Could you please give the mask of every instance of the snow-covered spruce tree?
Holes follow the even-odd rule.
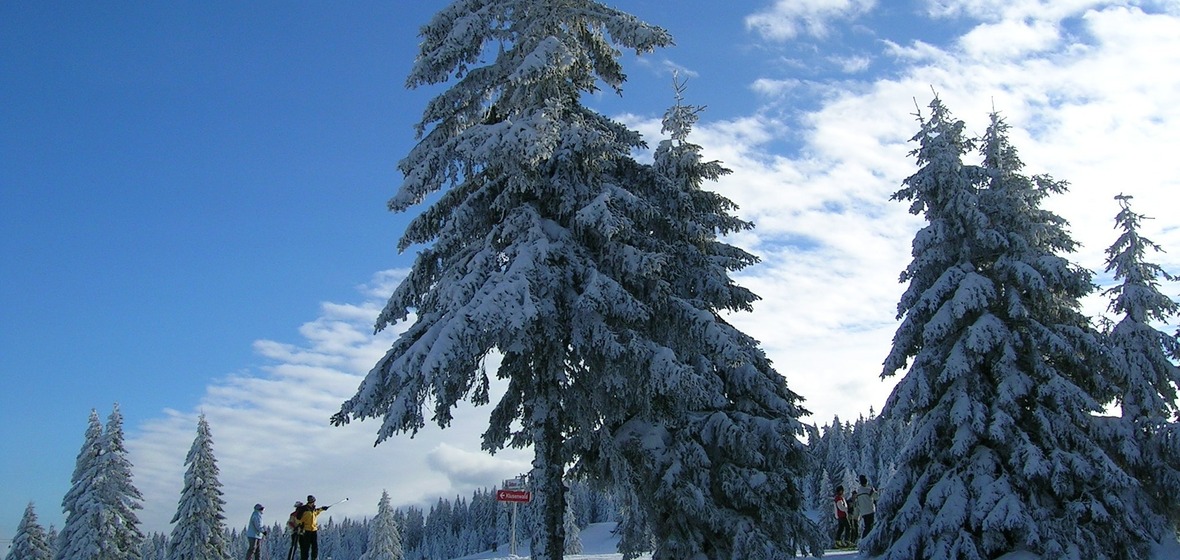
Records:
[[[27,506],[25,511],[13,537],[8,553],[4,560],[50,560],[52,553],[48,537],[43,527],[38,523],[34,505],[30,502]]]
[[[399,247],[423,246],[413,266],[376,321],[378,330],[416,314],[415,321],[366,377],[356,395],[344,403],[334,421],[383,416],[378,442],[396,433],[414,433],[425,424],[423,409],[431,400],[434,422],[445,428],[458,401],[489,402],[489,376],[484,361],[493,350],[504,356],[494,376],[507,380],[507,392],[496,405],[482,444],[487,451],[532,445],[536,456],[530,478],[542,530],[533,536],[532,558],[543,560],[562,557],[565,472],[600,423],[597,418],[577,418],[567,408],[572,401],[586,401],[618,375],[589,368],[623,345],[639,352],[644,339],[619,326],[644,312],[643,300],[624,286],[658,276],[660,260],[612,239],[611,226],[627,235],[628,222],[614,217],[609,225],[599,220],[635,198],[619,171],[635,166],[630,151],[642,144],[638,134],[582,105],[581,97],[604,84],[618,90],[625,80],[615,45],[643,52],[671,43],[668,33],[597,1],[455,0],[421,29],[420,51],[407,84],[412,87],[456,80],[452,86],[429,103],[419,126],[420,142],[399,165],[406,180],[388,206],[402,212],[439,190],[446,191],[409,225]],[[611,275],[625,269],[629,279]],[[643,369],[626,375],[647,375]]]
[[[575,517],[576,522],[581,526],[585,526],[592,522],[592,515],[591,511],[593,490],[591,485],[581,481],[573,480],[568,485],[569,489],[567,502]]]
[[[393,509],[390,504],[390,498],[387,491],[383,491],[382,495],[379,501],[377,514],[369,523],[368,545],[360,560],[402,560],[404,556],[401,537]]]
[[[565,540],[563,554],[578,555],[582,554],[584,549],[580,531],[572,508],[567,505],[567,510],[564,519],[564,526]]]
[[[138,526],[138,519],[133,511],[141,508],[142,497],[131,481],[131,467],[124,444],[121,412],[116,404],[108,417],[105,428],[100,425],[97,412],[92,409],[83,445],[79,453],[71,480],[72,486],[63,499],[63,511],[67,516],[60,536],[55,558],[59,560],[122,560],[139,558],[144,537]]]
[[[1146,495],[1141,498],[1144,504],[1169,520],[1173,533],[1180,524],[1180,511],[1175,507],[1176,497],[1180,495],[1180,457],[1174,444],[1178,436],[1176,422],[1180,420],[1177,397],[1180,386],[1180,368],[1168,358],[1180,352],[1180,341],[1176,336],[1157,329],[1152,323],[1161,324],[1180,314],[1180,304],[1160,292],[1160,281],[1173,281],[1177,279],[1158,265],[1146,260],[1147,251],[1161,251],[1161,247],[1139,234],[1139,226],[1146,217],[1131,210],[1130,196],[1120,194],[1116,197],[1121,208],[1114,221],[1121,233],[1113,245],[1107,249],[1107,270],[1120,283],[1106,290],[1105,295],[1110,298],[1109,311],[1123,316],[1108,335],[1113,376],[1121,409],[1120,422],[1109,440],[1125,466],[1139,481]],[[1164,528],[1152,527],[1153,538],[1159,539]],[[1145,524],[1152,519],[1145,516]]]
[[[477,491],[473,497],[471,504],[473,530],[477,531],[479,547],[476,551],[493,550],[498,546],[497,531],[497,513],[499,502],[497,502],[493,491],[485,488]]]
[[[452,558],[458,556],[456,535],[453,529],[452,503],[440,497],[425,518],[422,549],[424,556],[432,558]]]
[[[835,516],[835,505],[834,500],[836,484],[832,481],[830,474],[826,468],[821,470],[822,475],[814,509],[818,514],[817,524],[822,535],[829,537],[835,534],[838,522]],[[831,541],[825,540],[823,544],[827,545]]]
[[[652,552],[655,548],[655,541],[645,510],[638,502],[639,496],[634,493],[622,492],[619,497],[619,512],[618,523],[613,533],[619,537],[618,551],[622,551],[624,560],[630,560],[644,553]]]
[[[898,471],[881,493],[875,528],[864,543],[870,553],[886,559],[989,559],[1012,550],[1028,550],[1047,559],[1143,557],[1144,535],[1119,497],[1134,483],[1104,452],[1094,436],[1094,416],[1109,393],[1100,368],[1101,346],[1097,333],[1078,311],[1079,299],[1093,291],[1089,274],[1059,255],[1075,248],[1062,219],[1039,206],[1044,196],[1064,190],[1064,184],[1043,176],[1030,178],[1020,174],[1022,165],[1007,138],[1007,126],[995,115],[982,143],[983,166],[966,165],[962,159],[974,146],[937,96],[916,137],[919,171],[905,180],[895,199],[912,201],[911,212],[924,215],[928,223],[913,240],[913,260],[901,277],[910,283],[897,308],[902,321],[884,364],[883,377],[909,366],[887,401],[883,416],[913,420],[915,432],[899,458]]]
[[[996,228],[1009,236],[996,265],[1012,315],[1019,321],[1030,315],[1035,321],[1013,322],[1017,327],[1030,328],[1032,345],[1043,363],[1034,362],[1032,381],[1052,387],[1032,390],[1043,410],[1016,420],[1026,434],[1039,438],[1050,464],[1049,474],[1036,482],[1047,480],[1062,503],[1053,505],[1064,510],[1064,526],[1050,522],[1045,525],[1059,533],[1041,538],[1046,556],[1057,555],[1058,546],[1068,553],[1080,549],[1083,556],[1103,557],[1090,551],[1101,548],[1113,559],[1144,555],[1151,534],[1143,521],[1143,503],[1130,503],[1124,498],[1139,485],[1103,446],[1099,417],[1116,395],[1117,381],[1107,366],[1107,340],[1094,327],[1094,321],[1080,313],[1080,300],[1096,291],[1091,272],[1070,264],[1060,255],[1075,251],[1076,244],[1067,232],[1068,221],[1041,206],[1043,199],[1067,190],[1067,184],[1045,175],[1022,176],[1023,164],[1008,137],[1009,126],[994,112],[981,146],[988,183],[982,195]],[[1040,277],[1027,273],[1029,263]],[[1051,515],[1057,521],[1063,516]]]
[[[94,483],[95,495],[101,509],[97,530],[99,557],[103,560],[123,560],[138,559],[144,536],[139,527],[139,521],[135,511],[142,508],[142,495],[132,482],[132,467],[124,443],[123,418],[117,402],[108,416],[100,442],[101,453],[98,458],[98,476]]]
[[[838,417],[834,416],[831,425],[822,433],[826,443],[826,461],[825,466],[836,479],[840,485],[845,485],[847,491],[851,493],[851,487],[845,483],[851,477],[855,481],[855,457],[851,450],[849,443],[852,433]]]
[[[177,510],[171,521],[173,526],[168,546],[168,560],[221,560],[229,558],[224,521],[224,502],[216,459],[213,452],[213,440],[205,415],[201,414],[198,419],[197,434],[185,459],[186,471]]]
[[[71,486],[62,500],[62,510],[66,517],[61,531],[58,536],[54,559],[59,560],[88,560],[98,558],[99,550],[97,543],[100,508],[94,485],[98,478],[99,458],[101,454],[102,426],[97,411],[93,409],[89,413],[88,425],[84,435],[84,441],[76,458],[76,463],[71,478]]]
[[[757,296],[732,282],[728,274],[758,261],[754,256],[718,240],[719,235],[753,227],[729,213],[734,203],[702,186],[728,172],[717,162],[702,160],[700,147],[687,140],[701,108],[683,104],[677,91],[677,102],[666,114],[662,126],[670,138],[661,142],[655,153],[652,177],[627,209],[605,207],[594,230],[604,246],[621,242],[621,254],[599,269],[610,272],[633,299],[635,311],[611,319],[609,336],[598,334],[598,347],[608,350],[587,360],[588,371],[603,374],[609,383],[598,388],[593,399],[570,404],[580,417],[599,417],[604,425],[577,469],[638,497],[635,502],[656,543],[653,559],[738,558],[752,560],[792,557],[800,551],[821,553],[825,542],[817,527],[805,515],[803,484],[808,474],[799,396],[791,392],[754,340],[720,318],[723,312],[749,310]],[[594,307],[595,314],[608,310],[612,299],[603,297]],[[642,268],[630,271],[629,258]],[[630,557],[639,550],[623,550]]]
[[[405,508],[403,516],[399,517],[399,526],[401,529],[403,548],[406,552],[408,557],[414,558],[422,555],[416,553],[422,549],[422,544],[424,536],[425,513],[419,508],[413,506]],[[399,514],[403,511],[399,509]]]
[[[141,560],[167,560],[169,540],[168,535],[158,532],[152,532],[146,536],[143,544],[141,548]]]

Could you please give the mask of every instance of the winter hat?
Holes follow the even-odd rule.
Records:
[[[307,502],[308,504],[315,503],[316,499],[314,495],[308,495],[307,498]]]
[[[294,507],[298,508],[304,505],[304,502],[300,501],[296,501],[294,505]]]
[[[264,508],[265,507],[261,504],[255,504],[254,509],[257,510],[263,510]]]

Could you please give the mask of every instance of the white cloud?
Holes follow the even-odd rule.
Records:
[[[847,57],[835,57],[831,59],[840,67],[842,72],[849,74],[861,73],[869,69],[872,61],[868,56],[849,56]]]
[[[754,30],[766,39],[777,41],[791,40],[801,35],[823,37],[828,34],[833,22],[854,19],[872,9],[876,0],[776,0],[773,6],[767,10],[746,17],[746,26]]]
[[[778,79],[760,78],[751,84],[751,89],[764,96],[773,97],[779,97],[798,88],[802,85],[802,81],[795,79]]]
[[[1025,18],[1042,20],[1049,19],[1058,21],[1068,16],[1079,14],[1089,9],[1112,4],[1109,0],[926,0],[926,12],[929,16],[937,18],[955,18],[964,17],[987,22],[1003,20],[1020,20]]]
[[[699,72],[685,65],[667,58],[647,57],[637,57],[634,61],[639,66],[647,68],[656,76],[677,76],[682,79],[699,77]]]
[[[1055,45],[1060,39],[1058,26],[1051,22],[1039,21],[1022,21],[1009,19],[995,23],[983,24],[975,28],[960,39],[961,46],[975,59],[1013,59],[1029,53],[1039,52]]]

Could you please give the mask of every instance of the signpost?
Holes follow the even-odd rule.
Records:
[[[514,558],[516,555],[516,525],[517,503],[527,503],[531,501],[531,493],[526,489],[524,474],[513,479],[508,479],[503,481],[503,489],[496,490],[496,500],[499,501],[512,503],[510,548],[510,553]]]

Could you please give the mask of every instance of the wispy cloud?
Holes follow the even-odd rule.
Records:
[[[770,9],[747,16],[746,21],[747,27],[753,30],[766,39],[777,41],[789,40],[800,36],[823,37],[827,35],[834,24],[854,19],[872,9],[876,3],[875,0],[776,0]]]

